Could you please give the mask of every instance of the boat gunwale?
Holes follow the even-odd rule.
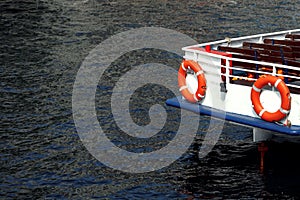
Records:
[[[261,65],[270,66],[270,65],[276,67],[280,68],[284,68],[292,70],[300,71],[300,68],[298,67],[287,65],[262,61],[248,60],[249,59],[234,58],[226,56],[216,54],[209,52],[199,50],[191,49],[187,49],[189,50],[184,50],[190,52],[195,53],[195,51],[200,54],[207,55],[211,56],[212,57],[223,59],[231,61],[236,61],[248,63]],[[183,56],[183,58],[187,58],[187,56]],[[201,60],[197,59],[195,60],[199,61]],[[225,65],[224,67],[226,67]]]
[[[224,44],[228,43],[228,40],[224,39],[222,40],[221,40],[199,44],[187,46],[182,48],[183,51],[187,52],[198,53],[204,55],[208,55],[214,57],[228,60],[233,61],[245,62],[247,63],[263,65],[270,65],[275,67],[284,68],[292,70],[300,71],[300,68],[295,66],[279,64],[280,63],[275,63],[263,61],[258,61],[239,58],[234,58],[222,55],[212,53],[212,52],[198,50],[192,48],[205,48],[205,46],[210,45]],[[292,30],[282,31],[270,33],[260,34],[248,36],[244,36],[235,38],[230,38],[230,42],[242,41],[256,38],[263,39],[263,37],[267,37],[284,35],[293,33],[298,32],[300,33],[300,29],[294,29]]]
[[[294,30],[290,30],[274,32],[259,34],[247,36],[243,36],[234,38],[229,38],[231,42],[233,42],[245,40],[259,38],[265,37],[278,36],[287,34],[291,34],[295,32],[300,32],[300,29],[292,29]],[[224,40],[220,40],[209,42],[193,45],[187,46],[182,48],[182,50],[186,51],[186,49],[188,49],[192,47],[204,47],[207,45],[213,45],[225,43],[228,43],[228,39],[222,39]]]

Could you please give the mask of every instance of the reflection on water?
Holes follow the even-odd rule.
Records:
[[[187,198],[191,197],[204,198],[252,198],[295,198],[300,195],[298,189],[300,185],[297,159],[298,145],[270,143],[270,150],[266,155],[266,173],[259,174],[257,146],[251,142],[251,130],[240,127],[226,124],[220,139],[211,153],[202,160],[197,159],[197,154],[210,119],[202,116],[198,136],[190,149],[181,159],[164,169],[146,174],[134,175],[111,170],[92,157],[84,147],[78,136],[73,122],[71,105],[72,89],[77,71],[85,56],[98,44],[113,35],[129,29],[148,26],[164,27],[181,32],[201,42],[231,37],[298,28],[300,3],[294,0],[282,1],[244,1],[240,0],[204,1],[121,1],[79,0],[73,1],[65,0],[59,1],[35,0],[19,1],[5,0],[0,2],[1,17],[0,24],[0,85],[0,127],[1,180],[0,195],[6,199],[13,198],[98,198],[170,198]],[[164,63],[177,68],[181,58],[171,56],[159,51],[150,52],[149,56],[138,54],[112,66],[124,67],[141,63],[152,62]],[[157,141],[152,140],[153,148],[158,148],[172,138],[173,130],[179,123],[176,109],[169,108],[173,118],[166,127],[167,137],[157,137]],[[145,101],[133,100],[132,110],[142,106],[146,107],[158,100],[163,104],[164,98],[170,95],[166,90],[162,97],[143,96]],[[111,119],[109,107],[98,106],[98,119],[106,119],[108,124]],[[147,112],[143,111],[132,115],[138,124],[147,124]],[[107,70],[107,78],[119,77],[124,71]],[[103,80],[107,85],[105,93],[109,96],[112,90],[110,82]],[[109,126],[114,134],[118,133],[117,127]],[[142,149],[146,144],[136,146]],[[120,140],[120,145],[128,145]]]

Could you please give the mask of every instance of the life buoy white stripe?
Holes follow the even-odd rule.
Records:
[[[181,66],[184,71],[187,71],[186,67],[185,69],[183,62]]]
[[[198,76],[204,73],[204,71],[203,70],[199,70],[196,74],[196,76]]]
[[[193,95],[193,96],[196,102],[197,101],[199,100],[196,96],[196,94]]]
[[[253,89],[257,92],[261,92],[261,89],[257,88],[254,84],[253,87]]]
[[[198,95],[201,99],[205,97],[204,95],[198,94]]]
[[[281,113],[286,114],[290,113],[289,112],[289,111],[282,108],[279,109]]]
[[[283,80],[279,79],[275,82],[274,86],[277,88],[278,84]]]
[[[185,85],[181,87],[180,87],[179,91],[181,91],[188,88],[188,87],[189,86]]]
[[[266,109],[262,109],[259,114],[260,117],[262,117],[262,116],[266,111]]]

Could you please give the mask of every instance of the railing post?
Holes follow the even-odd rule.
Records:
[[[197,57],[198,59],[198,56],[196,52],[193,52],[193,55],[194,59],[193,60],[197,62],[198,62]]]
[[[273,64],[273,68],[272,75],[275,76],[276,76],[276,68]]]
[[[273,64],[273,68],[272,75],[275,76],[276,76],[276,68]],[[272,90],[273,91],[275,91],[275,87],[273,85]]]
[[[226,83],[228,84],[230,81],[230,76],[229,78],[230,72],[230,68],[229,70],[230,64],[230,62],[228,58],[226,58]]]

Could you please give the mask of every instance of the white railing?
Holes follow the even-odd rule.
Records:
[[[197,48],[201,48],[205,49],[206,46],[210,46],[212,50],[217,50],[217,46],[225,46],[238,47],[242,45],[246,41],[261,43],[265,38],[279,39],[284,38],[286,34],[300,34],[300,29],[293,30],[283,31],[278,32],[261,34],[228,39],[211,42],[184,47],[183,49],[187,54],[183,57],[186,59],[190,59],[207,64],[208,65],[213,65],[213,67],[218,67],[220,70],[218,70],[220,76],[226,76],[226,83],[229,83],[232,78],[248,80],[249,81],[255,81],[261,75],[272,75],[286,78],[285,81],[287,86],[294,88],[300,89],[300,67],[293,66],[260,61],[251,60],[238,58],[233,58],[213,53],[208,51],[202,50],[197,50]],[[241,63],[250,64],[261,66],[265,66],[272,69],[271,71],[262,71],[260,70],[243,68],[243,66],[238,67],[236,66],[230,66],[231,61],[236,61]],[[251,73],[259,75],[253,78],[235,75],[230,73],[230,70],[235,70],[242,71],[246,73]],[[285,74],[278,73],[278,69],[282,69],[284,73],[284,71],[292,71],[296,74]],[[221,65],[220,59],[224,59],[226,62],[225,66]],[[221,73],[221,68],[226,68],[226,73]],[[292,79],[292,82],[286,81],[287,79]],[[211,60],[216,61],[212,63]]]
[[[258,78],[253,78],[242,76],[234,75],[230,74],[230,70],[235,70],[247,73],[252,73],[258,77],[259,77],[263,75],[271,75],[281,77],[284,79],[287,86],[300,89],[300,67],[297,67],[285,65],[266,62],[255,61],[243,59],[234,58],[230,58],[222,56],[223,57],[221,58],[226,60],[226,73],[221,73],[221,69],[220,71],[220,75],[222,75],[226,77],[226,83],[229,83],[232,78],[248,80],[249,81],[256,81],[257,79]],[[272,72],[269,72],[265,70],[260,70],[246,69],[241,66],[240,67],[230,66],[230,61],[237,61],[241,63],[249,63],[260,66],[264,66],[268,68],[272,67]],[[299,76],[297,76],[286,74],[278,73],[279,70],[281,70],[285,73],[284,71],[289,71],[293,70]],[[219,68],[223,67],[225,66],[219,65],[218,66]],[[288,79],[292,79],[294,81],[288,81]],[[296,82],[299,81],[298,83]]]
[[[235,70],[247,73],[252,73],[258,75],[258,77],[262,75],[271,75],[285,78],[286,79],[292,79],[293,82],[285,81],[288,87],[300,89],[300,67],[291,66],[287,65],[273,63],[260,61],[250,60],[237,58],[233,58],[212,53],[204,51],[194,50],[190,50],[186,49],[186,51],[192,52],[191,56],[184,56],[185,59],[191,59],[196,61],[202,63],[215,67],[219,68],[218,72],[220,76],[226,77],[226,83],[230,84],[230,80],[233,78],[251,81],[256,81],[257,77],[253,78],[242,76],[232,74],[229,70]],[[266,68],[272,68],[272,71],[249,69],[244,68],[241,66],[230,66],[231,61],[236,61],[240,63],[251,64],[261,66],[266,66]],[[279,74],[278,69],[296,72],[297,76],[289,74]],[[226,60],[226,65],[221,65],[221,59]],[[225,73],[221,73],[221,68],[226,68]],[[212,58],[218,60],[215,62],[210,61]]]

